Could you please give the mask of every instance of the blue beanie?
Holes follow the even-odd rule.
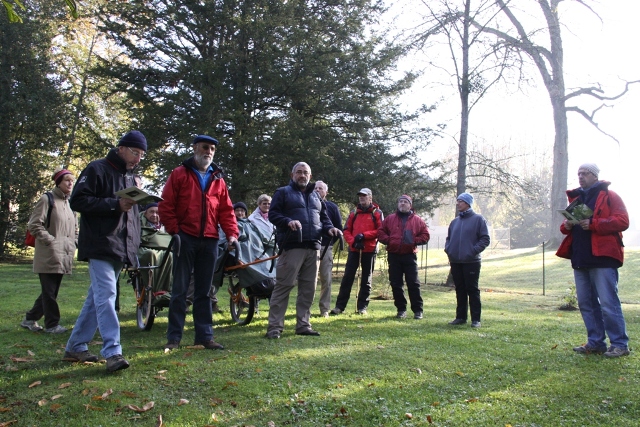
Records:
[[[205,135],[199,135],[194,138],[192,145],[194,145],[200,142],[205,142],[210,144],[214,144],[216,146],[219,144],[218,140],[212,137]]]
[[[474,202],[474,197],[470,194],[466,192],[459,194],[456,200],[461,200],[468,204],[471,207]]]
[[[140,131],[134,130],[129,132],[122,136],[117,146],[123,146],[140,149],[146,152],[147,150],[147,141],[144,135]]]

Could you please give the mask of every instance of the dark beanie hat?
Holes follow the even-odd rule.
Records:
[[[205,135],[199,135],[194,138],[192,145],[194,145],[200,142],[205,142],[211,144],[218,145],[218,140],[212,137]]]
[[[147,150],[147,141],[144,135],[140,131],[134,130],[129,132],[122,136],[117,146],[123,146],[140,149],[146,152]]]
[[[158,203],[154,202],[151,203],[147,205],[143,207],[145,208],[143,210],[145,211],[150,208],[154,207],[158,207]]]
[[[249,213],[248,212],[248,209],[245,203],[243,202],[238,202],[233,205],[233,209],[241,208],[245,210],[245,214]]]

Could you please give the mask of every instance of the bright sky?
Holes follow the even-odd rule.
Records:
[[[618,94],[624,87],[624,80],[640,80],[640,56],[637,52],[640,44],[640,26],[636,23],[640,12],[640,0],[595,0],[588,2],[602,18],[602,22],[594,15],[576,2],[566,1],[561,4],[561,19],[569,28],[562,29],[565,58],[565,81],[568,92],[577,87],[595,86],[598,81],[609,95]],[[596,120],[604,130],[618,139],[620,144],[602,134],[576,113],[569,112],[569,188],[578,187],[577,170],[579,165],[586,162],[594,162],[601,168],[600,179],[612,181],[611,189],[621,195],[629,211],[633,223],[640,224],[640,198],[634,192],[637,183],[633,182],[631,172],[640,161],[640,84],[632,85],[629,92],[611,108],[606,108],[597,113]],[[537,87],[526,88],[526,93],[507,93],[503,90],[494,90],[472,111],[470,129],[476,137],[487,142],[522,144],[529,147],[536,147],[536,152],[543,153],[546,149],[550,163],[554,136],[551,108],[547,93],[540,79],[537,69],[531,69],[530,75],[535,77]],[[451,132],[459,129],[459,102],[454,88],[442,87],[442,95],[449,98],[441,104],[434,115],[435,123],[447,121]],[[412,104],[421,98],[422,102],[433,102],[434,88],[432,84],[424,96],[418,91],[411,94],[406,104]],[[598,105],[584,97],[582,102],[575,103],[589,112]],[[446,59],[441,61],[446,66],[452,66]],[[439,144],[454,144],[450,140]]]

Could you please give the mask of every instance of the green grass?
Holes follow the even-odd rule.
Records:
[[[61,360],[68,334],[57,336],[29,332],[18,325],[40,290],[36,276],[30,272],[30,265],[0,265],[3,315],[0,321],[0,424],[16,420],[12,426],[153,426],[161,414],[165,426],[508,426],[556,426],[609,425],[636,426],[640,416],[638,355],[612,360],[597,356],[575,355],[571,348],[586,341],[580,313],[559,311],[559,296],[502,291],[483,292],[483,328],[453,327],[446,324],[454,318],[455,296],[451,289],[441,286],[424,286],[425,320],[397,320],[392,300],[373,300],[366,317],[349,314],[322,319],[314,302],[312,324],[321,337],[294,336],[295,314],[290,309],[281,340],[265,340],[267,303],[261,302],[261,311],[251,324],[242,328],[231,321],[228,311],[215,317],[216,340],[227,346],[223,352],[184,348],[165,355],[166,311],[161,312],[150,332],[139,331],[136,326],[133,291],[122,281],[122,346],[132,368],[108,375],[103,364],[72,364]],[[70,326],[78,315],[88,284],[86,265],[80,263],[73,276],[64,278],[59,298],[63,325]],[[623,306],[632,348],[640,332],[640,305],[627,304]],[[505,275],[517,275],[529,267],[520,257],[501,260]],[[487,259],[480,281],[484,290],[492,273]],[[182,344],[190,344],[194,334],[189,317]],[[128,405],[141,407],[152,400],[155,406],[147,412],[135,413]],[[635,287],[629,298],[638,300],[637,287],[621,281],[621,289]],[[384,292],[383,278],[376,281],[376,292]],[[97,353],[101,346],[95,342],[89,349]],[[346,313],[355,308],[353,296]],[[334,299],[339,284],[334,283]],[[567,262],[561,268],[571,270]],[[638,260],[628,259],[627,266]]]

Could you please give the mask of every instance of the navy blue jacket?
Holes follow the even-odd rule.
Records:
[[[279,246],[285,250],[295,248],[308,248],[320,250],[321,237],[334,227],[327,214],[326,207],[315,190],[315,184],[311,183],[302,192],[292,179],[288,186],[278,188],[273,195],[269,212],[269,220],[276,228],[276,240]],[[302,226],[302,234],[301,241],[298,240],[298,233],[289,230],[288,223],[294,220],[299,221]]]
[[[117,155],[117,149],[111,149],[105,158],[93,161],[83,170],[74,186],[70,200],[70,205],[72,210],[80,213],[80,228],[78,242],[78,260],[85,261],[92,259],[110,260],[125,263],[132,266],[138,266],[137,252],[140,242],[140,225],[138,205],[134,205],[128,212],[122,212],[115,192],[135,185],[134,172],[126,170],[126,163]]]
[[[480,253],[490,244],[490,238],[485,218],[470,209],[465,212],[459,214],[451,223],[448,229],[448,233],[445,244],[445,252],[448,256],[450,263],[471,263],[478,262],[482,259]]]
[[[334,203],[325,199],[324,204],[326,205],[327,213],[331,222],[336,229],[343,230],[341,215],[338,206]],[[337,241],[338,237],[325,235],[322,238],[321,244],[323,247],[328,245],[333,244]]]

